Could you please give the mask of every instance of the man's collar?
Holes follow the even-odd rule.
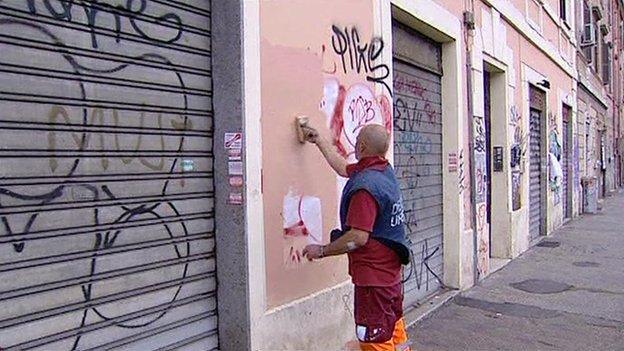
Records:
[[[347,173],[350,177],[353,175],[366,169],[373,169],[383,171],[388,166],[389,162],[384,157],[378,156],[369,156],[361,159],[356,163],[347,166]]]

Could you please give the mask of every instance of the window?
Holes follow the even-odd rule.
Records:
[[[600,53],[599,48],[599,44],[597,43],[592,46],[591,47],[592,51],[591,58],[590,62],[591,61],[593,68],[596,73],[600,72],[600,68],[599,53]]]
[[[562,20],[567,22],[567,0],[560,0],[559,3],[560,17]]]
[[[583,0],[583,22],[583,29],[581,39],[581,48],[587,60],[591,63],[594,60],[592,60],[594,52],[593,47],[596,42],[596,27],[595,22],[593,18],[593,13],[588,1],[589,0]]]
[[[603,82],[606,86],[610,83],[611,73],[611,57],[610,52],[611,54],[611,49],[603,40],[602,45],[602,74]]]

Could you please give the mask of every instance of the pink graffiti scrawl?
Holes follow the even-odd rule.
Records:
[[[351,86],[348,90],[334,78],[326,79],[324,87],[324,96],[319,107],[325,114],[328,120],[334,144],[343,157],[353,159],[357,135],[366,124],[378,124],[386,127],[389,133],[392,129],[392,105],[387,96],[383,95],[377,97],[367,85],[359,83]]]

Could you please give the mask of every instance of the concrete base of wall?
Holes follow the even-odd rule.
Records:
[[[286,350],[306,350],[313,351],[342,350],[349,341],[355,340],[355,326],[353,318],[353,285],[349,281],[335,287],[312,295],[267,312],[260,323],[253,323],[258,337],[257,346],[252,349],[259,351]]]

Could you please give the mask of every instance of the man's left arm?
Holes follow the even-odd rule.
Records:
[[[302,254],[310,260],[322,258],[324,257],[340,255],[354,250],[365,245],[369,238],[370,233],[359,229],[352,228],[339,238],[327,245],[308,245],[304,250]]]
[[[367,190],[358,190],[352,198],[349,206],[346,223],[350,229],[336,240],[325,246],[317,245],[309,245],[304,249],[303,254],[310,260],[330,256],[340,255],[354,250],[365,245],[367,243],[374,226],[378,211],[379,211],[377,203],[373,196]]]

